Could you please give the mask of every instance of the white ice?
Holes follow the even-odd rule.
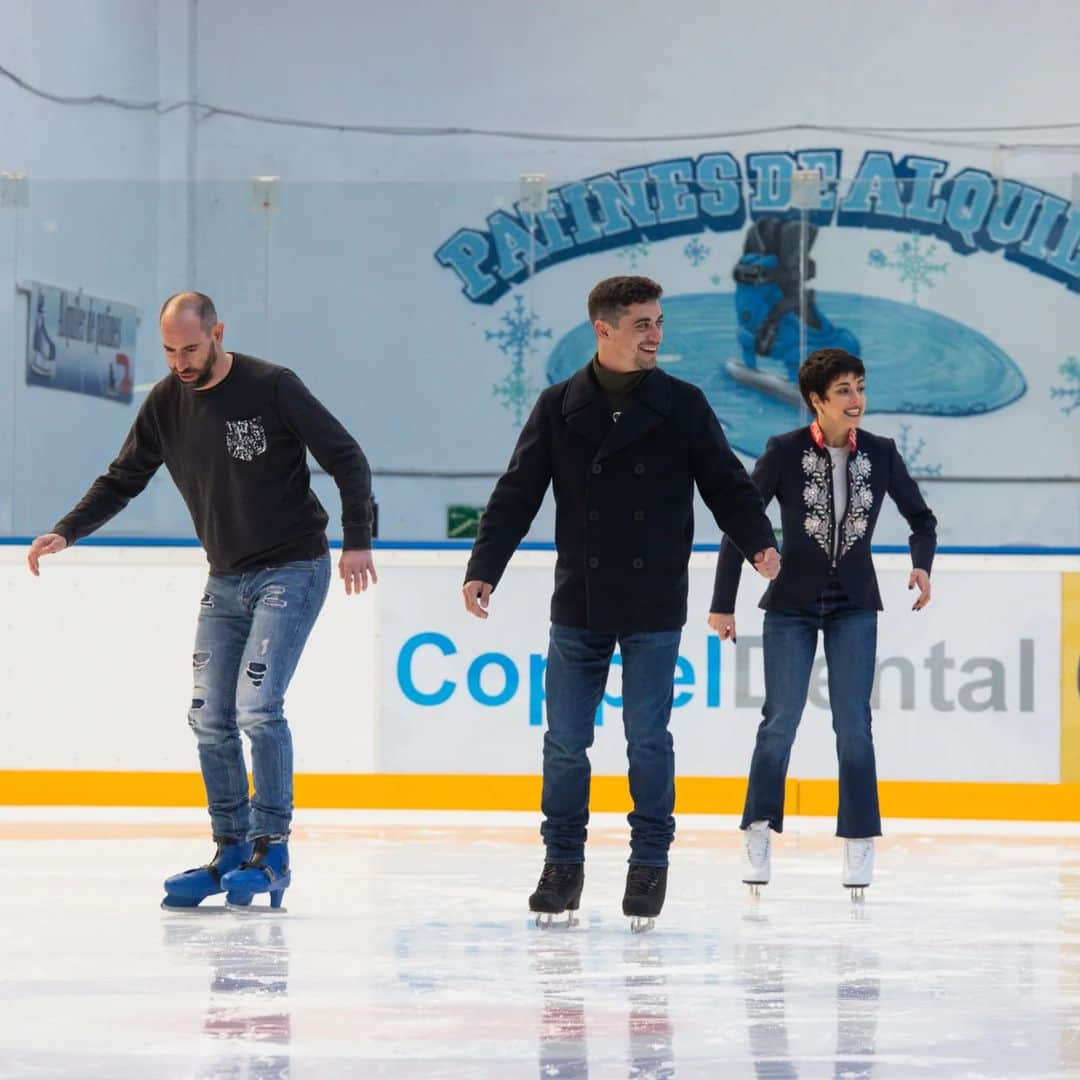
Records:
[[[1080,1077],[1080,826],[889,822],[866,900],[854,905],[840,884],[840,845],[822,819],[793,819],[773,847],[773,881],[755,901],[739,881],[739,838],[733,819],[682,819],[673,855],[667,904],[654,932],[634,937],[619,910],[626,859],[626,822],[605,814],[591,828],[581,925],[573,930],[537,930],[525,910],[543,860],[534,815],[299,813],[291,847],[295,879],[283,915],[168,915],[159,910],[161,878],[209,857],[206,826],[197,812],[0,809],[0,1077],[274,1080],[347,1077],[499,1078],[934,1077]]]

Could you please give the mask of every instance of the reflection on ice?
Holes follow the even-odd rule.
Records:
[[[873,944],[873,927],[866,924],[865,909],[860,906],[853,909],[852,934],[848,939],[841,941],[837,958],[837,1030],[835,1073],[836,1078],[863,1078],[873,1075],[881,984],[879,956]]]
[[[742,919],[742,933],[736,947],[738,977],[744,997],[749,1047],[756,1076],[773,1078],[796,1077],[798,1073],[791,1060],[786,1012],[786,1002],[784,976],[787,945],[776,941],[769,917],[762,913],[755,896],[753,907]]]
[[[175,916],[164,921],[164,940],[167,948],[180,950],[186,959],[205,962],[209,970],[209,996],[203,1019],[203,1031],[209,1040],[240,1041],[251,1051],[238,1056],[233,1046],[222,1046],[220,1055],[200,1062],[193,1074],[199,1080],[288,1080],[290,1074],[291,1016],[286,999],[290,960],[285,927],[279,917],[208,918]]]
[[[575,938],[568,929],[562,935],[556,930],[530,936],[528,950],[531,969],[541,994],[542,1005],[539,1040],[539,1076],[543,1078],[557,1077],[561,1080],[583,1080],[589,1076],[585,1008],[585,991],[582,980],[582,950],[586,945],[579,937]]]
[[[141,831],[58,824],[49,832],[0,821],[0,923],[8,928],[0,995],[0,1080],[33,1076],[114,1080],[296,1080],[362,1076],[465,1080],[762,1077],[1064,1077],[1080,1071],[1080,829],[996,835],[931,824],[881,841],[876,882],[863,904],[852,905],[836,879],[835,840],[824,823],[796,822],[779,839],[774,878],[760,898],[746,896],[735,824],[683,826],[673,853],[672,882],[662,920],[649,935],[632,935],[621,910],[625,860],[624,823],[594,822],[581,924],[540,931],[526,909],[538,852],[533,818],[428,818],[423,827],[357,815],[316,830],[301,824],[294,835],[294,883],[288,916],[178,916],[157,910],[159,868],[184,863],[202,828]]]
[[[865,906],[853,904],[848,913],[848,925],[832,943],[808,949],[805,943],[792,946],[758,902],[742,917],[737,955],[738,976],[745,998],[748,1039],[756,1077],[799,1077],[799,1053],[792,1050],[789,1039],[786,979],[798,985],[799,979],[792,977],[803,964],[790,954],[794,948],[813,955],[820,979],[835,985],[836,1041],[832,1075],[849,1080],[874,1076],[879,999],[881,994],[880,965],[872,925],[867,925]],[[825,1016],[816,1019],[824,1025]]]
[[[623,962],[627,969],[625,980],[628,1006],[629,1046],[628,1076],[640,1080],[669,1080],[676,1075],[673,1042],[674,1025],[670,1013],[662,942],[655,938],[646,938],[624,947]]]

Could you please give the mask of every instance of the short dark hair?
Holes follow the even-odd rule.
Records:
[[[178,313],[183,310],[194,310],[205,332],[210,333],[219,321],[214,302],[208,295],[194,291],[182,291],[171,296],[163,303],[159,316],[159,323],[167,311],[171,309]]]
[[[652,279],[641,276],[617,276],[602,280],[590,291],[588,298],[588,311],[590,323],[600,319],[615,326],[628,306],[657,300],[663,293],[663,288]]]
[[[838,378],[844,375],[865,376],[865,368],[861,359],[842,349],[836,348],[824,348],[812,352],[801,365],[798,375],[799,388],[802,396],[808,407],[813,409],[810,398],[811,393],[815,393],[824,400],[829,386]]]

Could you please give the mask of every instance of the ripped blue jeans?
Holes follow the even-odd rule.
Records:
[[[330,577],[330,556],[292,562],[240,574],[209,576],[200,606],[193,658],[194,690],[188,721],[195,734],[214,837],[228,839],[249,839],[265,835],[287,835],[291,824],[293,793],[293,759],[291,735],[284,713],[284,696],[310,632],[326,598]],[[249,736],[255,795],[250,798],[240,732]]]

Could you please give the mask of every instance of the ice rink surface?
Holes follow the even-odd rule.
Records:
[[[739,881],[740,838],[733,819],[682,818],[673,854],[667,906],[654,932],[632,936],[620,911],[626,854],[626,823],[608,814],[593,820],[579,928],[538,930],[525,910],[543,860],[534,815],[299,813],[291,845],[295,884],[285,896],[286,915],[166,914],[159,909],[161,878],[209,858],[207,829],[198,811],[0,809],[0,1077],[276,1080],[345,1077],[471,1078],[964,1077],[1080,1077],[1080,826],[945,822],[887,822],[873,885],[860,905],[840,886],[840,848],[826,819],[793,819],[774,845],[772,882],[756,900]]]

